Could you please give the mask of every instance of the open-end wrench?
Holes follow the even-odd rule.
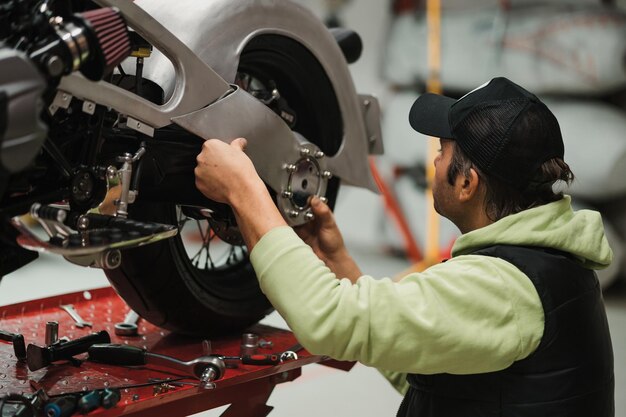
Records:
[[[93,323],[84,321],[82,318],[74,308],[73,305],[68,304],[66,305],[60,305],[59,307],[67,312],[75,322],[76,327],[77,327],[81,328],[86,326],[91,327],[93,326]]]

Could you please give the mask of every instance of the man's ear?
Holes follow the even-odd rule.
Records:
[[[459,193],[459,199],[462,201],[469,201],[473,199],[478,195],[478,191],[480,182],[480,177],[477,172],[474,168],[470,168],[468,176],[464,176],[460,175],[458,180],[462,181],[461,187]]]

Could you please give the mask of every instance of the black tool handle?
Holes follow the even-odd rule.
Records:
[[[146,364],[146,350],[134,346],[115,344],[97,344],[90,347],[88,351],[90,360],[113,365],[128,366],[137,366]]]
[[[95,333],[73,340],[66,342],[53,345],[49,347],[50,358],[50,362],[64,359],[68,359],[75,355],[86,352],[90,346],[100,343],[110,343],[110,337],[107,331],[102,330],[102,331]]]
[[[14,349],[15,356],[19,360],[26,360],[26,348],[24,338],[22,334],[17,334],[1,330],[0,329],[0,339],[5,341],[12,342]]]

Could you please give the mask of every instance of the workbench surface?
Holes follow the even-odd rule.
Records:
[[[107,410],[100,408],[91,413],[101,416],[131,415],[135,416],[150,415],[184,416],[232,403],[222,416],[265,416],[272,409],[265,404],[276,384],[293,380],[301,374],[301,367],[307,364],[324,362],[327,358],[310,354],[302,349],[297,360],[284,362],[276,366],[241,365],[235,369],[226,369],[224,376],[208,389],[192,385],[169,387],[154,385],[139,387],[131,387],[154,379],[179,378],[185,375],[169,372],[166,368],[142,367],[127,368],[85,361],[79,365],[61,362],[33,372],[29,371],[26,363],[17,361],[11,343],[0,342],[0,396],[10,393],[34,393],[33,386],[43,388],[51,396],[97,389],[120,387],[121,399],[116,407]],[[72,340],[104,329],[110,334],[112,343],[126,344],[143,348],[151,352],[171,356],[184,361],[191,360],[203,355],[202,340],[180,336],[159,328],[143,320],[138,323],[139,335],[130,337],[118,336],[114,334],[114,324],[123,321],[128,310],[127,304],[110,287],[69,294],[0,307],[0,329],[23,335],[27,346],[31,343],[44,347],[45,329],[47,321],[58,321],[60,337],[66,336]],[[258,353],[280,353],[295,345],[297,341],[289,331],[262,325],[257,325],[245,330],[273,343],[271,348],[259,349]],[[235,357],[240,354],[241,332],[231,336],[210,340],[212,353]],[[58,306],[71,303],[84,320],[93,323],[93,327],[77,328],[70,316]],[[194,383],[198,381],[190,377],[182,382]],[[77,359],[86,359],[84,354]]]

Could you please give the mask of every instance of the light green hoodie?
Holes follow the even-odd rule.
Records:
[[[420,273],[411,273],[397,283],[388,278],[377,279],[364,275],[354,285],[347,279],[338,279],[299,237],[288,227],[275,228],[266,234],[252,250],[251,259],[263,291],[288,324],[300,342],[312,353],[326,355],[339,360],[355,360],[380,369],[399,391],[405,391],[404,373],[438,373],[469,374],[501,370],[526,357],[536,349],[543,333],[544,317],[540,300],[531,281],[513,265],[501,259],[470,254],[481,248],[498,244],[550,247],[574,254],[587,268],[598,269],[607,267],[613,257],[605,236],[600,213],[588,210],[572,211],[570,198],[566,196],[559,201],[511,215],[497,222],[459,237],[452,250],[453,257],[447,262],[435,265]]]

